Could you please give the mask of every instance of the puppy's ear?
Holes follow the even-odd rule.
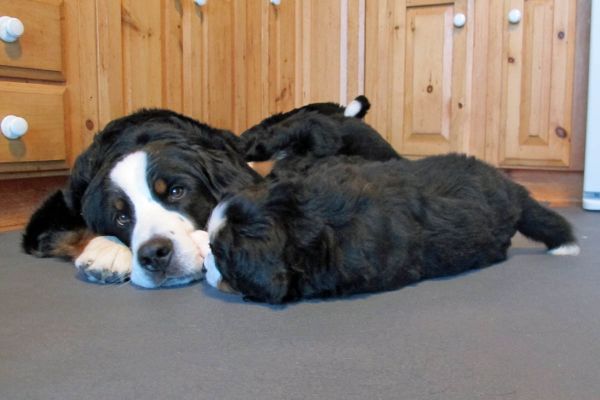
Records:
[[[270,221],[265,212],[262,204],[248,197],[239,195],[232,198],[228,201],[226,213],[227,223],[230,228],[237,234],[250,238],[256,239],[265,237],[270,226]]]

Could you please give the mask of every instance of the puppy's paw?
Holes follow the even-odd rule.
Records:
[[[565,244],[561,246],[548,250],[548,253],[552,255],[563,256],[575,256],[579,255],[580,251],[580,247],[575,243],[568,243],[570,244]]]
[[[206,255],[204,262],[204,267],[206,271],[205,277],[208,284],[213,287],[218,289],[220,284],[222,281],[222,276],[216,265],[215,259],[212,253]]]
[[[131,273],[132,263],[132,254],[129,248],[115,237],[111,236],[98,236],[91,240],[80,255],[75,261],[75,265],[82,275],[83,278],[91,282],[105,284],[126,282],[129,278]]]

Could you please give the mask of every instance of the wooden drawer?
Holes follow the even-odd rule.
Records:
[[[0,16],[8,16],[20,19],[24,26],[24,33],[19,39],[11,43],[0,41],[0,76],[53,80],[63,80],[61,9],[63,4],[61,0],[52,1],[28,0],[0,0]]]
[[[27,133],[19,139],[8,140],[4,135],[0,135],[0,172],[12,169],[9,164],[14,163],[61,161],[66,159],[65,136],[65,117],[64,98],[65,88],[61,86],[8,82],[0,82],[0,120],[9,115],[15,115],[26,119],[29,127]],[[37,169],[45,169],[38,166]]]

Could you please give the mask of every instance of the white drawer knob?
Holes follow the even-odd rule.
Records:
[[[521,21],[522,15],[520,10],[516,9],[513,9],[509,11],[508,16],[508,21],[512,24],[517,24]]]
[[[270,1],[273,5],[278,6],[281,4],[281,0],[270,0]]]
[[[457,13],[454,17],[453,22],[454,26],[458,28],[460,28],[464,26],[466,22],[466,18],[465,14],[461,13]]]
[[[23,35],[24,31],[24,26],[22,22],[17,18],[6,16],[2,16],[0,19],[0,39],[6,42],[13,42],[19,39]]]
[[[18,139],[26,133],[28,129],[28,125],[27,121],[23,118],[12,115],[8,115],[2,119],[1,124],[1,130],[3,135],[9,139]]]
[[[202,6],[206,5],[207,1],[208,0],[194,0],[194,3],[199,6]]]

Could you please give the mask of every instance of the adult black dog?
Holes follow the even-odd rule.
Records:
[[[244,161],[242,141],[231,132],[214,128],[179,114],[165,110],[144,110],[111,122],[97,135],[92,145],[76,160],[67,188],[52,195],[31,218],[23,238],[25,252],[41,257],[50,256],[72,259],[84,278],[99,283],[116,283],[131,279],[135,284],[149,288],[185,284],[201,277],[202,259],[192,239],[193,232],[204,227],[211,211],[224,194],[257,182],[261,179]],[[285,114],[291,116],[311,110],[311,116],[327,123],[330,118],[336,127],[344,124],[344,120],[358,120],[344,115],[356,105],[345,108],[333,103],[320,103],[306,106]],[[318,135],[334,136],[339,130],[319,130]],[[352,113],[357,115],[367,110],[363,108]]]
[[[208,236],[200,237],[200,246],[204,252],[208,283],[223,290],[233,290],[252,300],[277,304],[308,298],[321,298],[395,289],[425,279],[451,275],[487,266],[505,259],[513,236],[517,230],[532,239],[543,242],[553,254],[577,254],[579,250],[568,222],[561,216],[537,203],[523,187],[509,180],[494,168],[474,158],[454,154],[413,161],[397,160],[356,164],[341,162],[324,162],[305,177],[288,177],[283,180],[263,182],[233,195],[215,208],[208,225]]]
[[[188,234],[205,224],[211,211],[225,191],[255,183],[261,179],[246,163],[239,149],[239,138],[229,131],[214,128],[169,110],[142,110],[113,121],[97,134],[91,146],[76,160],[67,187],[51,196],[33,215],[23,235],[23,247],[26,252],[41,257],[51,256],[72,259],[85,278],[91,281],[103,283],[121,282],[129,279],[133,266],[141,266],[132,281],[148,286],[143,268],[157,268],[168,260],[169,266],[152,285],[165,286],[182,284],[199,278],[199,267],[203,260],[197,256],[197,250]]]

